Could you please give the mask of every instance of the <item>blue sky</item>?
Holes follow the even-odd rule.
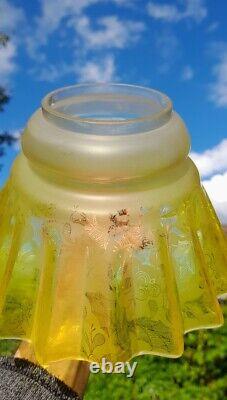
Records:
[[[11,40],[7,47],[0,49],[0,84],[7,86],[12,98],[4,113],[0,113],[0,130],[6,129],[16,133],[24,127],[28,118],[40,104],[42,97],[48,92],[58,87],[86,81],[117,81],[153,87],[167,93],[173,101],[175,108],[185,120],[192,138],[192,155],[199,168],[206,187],[222,219],[227,222],[227,191],[223,189],[227,184],[227,29],[227,2],[211,0],[73,0],[0,0],[0,30],[10,34]],[[10,163],[15,156],[15,149],[9,151],[4,160],[5,165],[0,181],[3,181],[8,173]]]

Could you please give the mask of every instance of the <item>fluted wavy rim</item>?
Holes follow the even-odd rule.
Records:
[[[183,333],[198,329],[214,328],[222,325],[223,317],[217,297],[227,291],[226,263],[227,259],[225,239],[213,209],[201,188],[184,200],[178,209],[165,208],[159,216],[159,226],[155,233],[152,229],[152,220],[145,214],[144,224],[139,223],[140,217],[131,221],[126,209],[107,217],[107,223],[100,232],[99,222],[76,209],[63,224],[57,222],[53,209],[39,209],[39,216],[35,213],[35,209],[28,209],[9,184],[10,197],[5,192],[1,199],[1,211],[7,207],[8,216],[2,215],[0,238],[4,241],[3,251],[1,246],[0,285],[2,313],[0,323],[0,337],[5,338],[16,338],[32,341],[38,361],[43,365],[55,361],[67,359],[78,359],[97,362],[109,350],[109,359],[125,361],[142,354],[151,354],[174,358],[181,356],[184,348]],[[32,229],[31,218],[36,219]],[[120,237],[121,227],[126,227]],[[41,211],[44,220],[39,220]],[[91,251],[86,253],[89,244]],[[113,242],[109,241],[109,233]]]

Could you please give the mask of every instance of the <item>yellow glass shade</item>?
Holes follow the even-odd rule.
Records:
[[[15,161],[10,178],[1,193],[0,202],[0,337],[27,340],[32,343],[38,361],[43,365],[63,359],[80,359],[99,362],[102,357],[112,361],[125,361],[138,354],[153,354],[170,357],[179,357],[183,351],[183,334],[194,329],[218,327],[224,322],[217,297],[227,291],[226,240],[214,211],[201,185],[197,169],[188,156],[189,138],[182,120],[171,108],[171,103],[167,97],[155,91],[123,85],[84,85],[55,92],[44,99],[42,108],[31,117],[22,139],[22,152]]]

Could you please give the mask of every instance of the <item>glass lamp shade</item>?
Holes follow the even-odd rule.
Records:
[[[15,161],[9,179],[1,193],[0,204],[0,337],[31,341],[37,359],[42,366],[62,359],[80,359],[99,362],[102,356],[111,361],[125,361],[138,354],[152,354],[170,357],[181,357],[184,345],[184,333],[195,329],[219,327],[224,321],[217,297],[227,291],[227,255],[225,238],[212,206],[200,182],[198,171],[189,156],[190,143],[186,127],[177,113],[173,111],[171,102],[164,94],[145,88],[116,84],[75,86],[55,91],[43,99],[42,106],[30,119],[22,137],[22,151]]]

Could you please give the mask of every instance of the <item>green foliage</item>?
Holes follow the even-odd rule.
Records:
[[[2,132],[1,134],[0,132],[0,157],[4,156],[5,152],[5,150],[6,146],[10,146],[18,140],[16,137],[6,132]],[[2,166],[0,163],[0,170]]]
[[[111,398],[111,400],[210,400],[224,400],[227,396],[227,320],[225,324],[222,328],[189,333],[185,337],[185,351],[183,357],[175,360],[158,357],[146,356],[137,357],[138,365],[134,377],[130,379],[123,375],[113,374],[92,374],[90,378],[88,388],[84,400],[105,400]],[[4,340],[0,342],[0,355],[9,355],[14,353],[19,345],[17,341]],[[227,303],[224,307],[225,316],[227,319]]]
[[[10,146],[17,140],[14,136],[9,133],[5,132],[0,132],[0,157],[4,156],[5,152],[5,146]],[[1,87],[1,81],[0,84],[0,112],[4,111],[4,109],[5,105],[9,102],[10,98],[6,90],[2,85]],[[9,40],[9,36],[5,34],[0,32],[0,53],[1,51],[1,47],[6,47]],[[0,164],[0,168],[1,170],[1,166]]]
[[[1,113],[4,109],[4,107],[9,101],[9,97],[4,88],[0,86],[0,111]]]
[[[5,144],[9,146],[12,145],[16,140],[17,142],[17,138],[11,135],[6,132],[4,132],[0,134],[0,145],[1,147],[4,143]]]
[[[85,400],[105,400],[111,398],[111,400],[173,400],[217,400],[224,400],[227,396],[227,322],[222,328],[209,330],[199,331],[190,333],[185,336],[185,351],[183,357],[175,360],[149,356],[142,356],[135,359],[138,363],[136,372],[133,378],[129,379],[122,375],[105,375],[101,373],[91,375],[87,392],[85,396]],[[224,305],[224,311],[227,319],[227,305]]]
[[[5,47],[9,40],[9,36],[1,32],[0,33],[0,45],[4,46]]]
[[[5,89],[0,84],[0,112],[3,111],[5,104],[8,103],[9,99],[9,97]],[[8,43],[9,39],[8,35],[3,34],[5,33],[0,33],[0,46],[6,47],[7,43]]]
[[[0,340],[0,356],[9,356],[13,354],[14,354],[17,349],[19,345],[19,341],[13,340]]]

